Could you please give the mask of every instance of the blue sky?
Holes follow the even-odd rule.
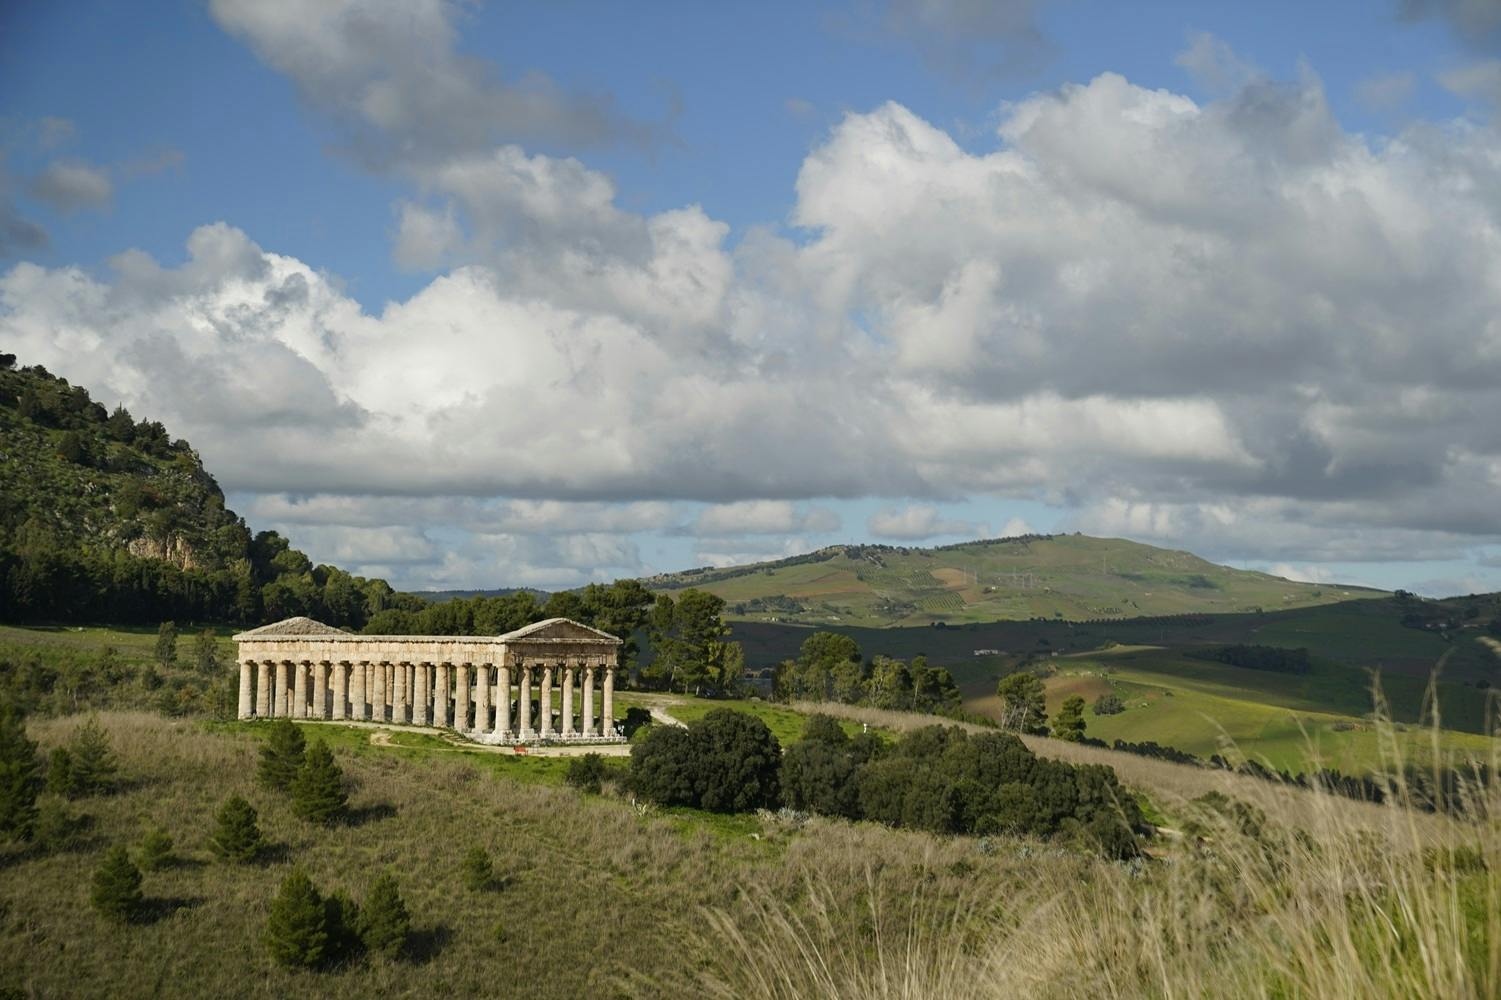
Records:
[[[278,527],[314,556],[413,587],[544,585],[783,555],[844,540],[931,544],[1016,531],[1082,530],[1180,547],[1236,565],[1435,593],[1501,587],[1501,392],[1494,254],[1501,238],[1501,145],[1492,118],[1501,90],[1501,8],[1484,0],[1240,4],[907,0],[788,5],[169,2],[142,7],[100,3],[13,6],[0,19],[0,344],[191,439],[254,527]]]

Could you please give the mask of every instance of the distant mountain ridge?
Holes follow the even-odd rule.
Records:
[[[727,600],[727,618],[811,625],[841,624],[873,627],[1055,618],[1077,621],[1191,613],[1267,611],[1324,604],[1385,593],[1357,586],[1299,583],[1263,573],[1224,567],[1189,553],[1120,539],[1096,538],[1075,533],[988,539],[929,548],[868,544],[835,545],[797,556],[737,567],[704,567],[642,579],[653,591],[670,592],[690,587],[712,591]]]

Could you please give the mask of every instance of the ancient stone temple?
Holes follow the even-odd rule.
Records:
[[[568,619],[551,618],[499,636],[380,636],[351,634],[301,616],[234,635],[240,672],[239,717],[370,721],[450,728],[481,742],[504,744],[620,742],[613,715],[613,697],[620,638]]]

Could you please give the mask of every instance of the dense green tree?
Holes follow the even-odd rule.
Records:
[[[165,621],[160,624],[154,650],[154,657],[157,663],[166,668],[176,663],[177,649],[178,632],[174,622],[170,621]]]
[[[214,677],[218,675],[220,668],[217,637],[213,629],[207,627],[194,638],[194,667],[197,673],[205,677]]]
[[[139,866],[144,871],[156,871],[166,866],[171,859],[174,843],[173,839],[161,827],[154,827],[142,840],[139,850]]]
[[[23,714],[12,704],[0,705],[0,836],[24,842],[32,838],[37,815],[37,796],[40,785],[36,743],[28,738]]]
[[[284,716],[271,723],[265,744],[260,748],[257,779],[265,787],[288,793],[305,761],[305,741],[301,729]]]
[[[33,835],[33,843],[43,854],[57,854],[72,850],[80,846],[87,819],[74,812],[63,797],[48,795],[39,800]]]
[[[811,717],[805,724],[802,739],[788,747],[783,755],[780,776],[783,801],[787,806],[832,816],[859,817],[860,813],[856,773],[867,761],[855,753],[849,738],[837,721],[830,716],[819,714]]]
[[[387,872],[377,878],[365,900],[361,910],[360,937],[366,947],[372,952],[395,958],[400,956],[406,947],[411,927],[410,917],[393,874]]]
[[[639,794],[665,805],[683,804],[718,812],[738,812],[777,805],[779,799],[780,745],[763,721],[747,713],[717,708],[684,729],[654,725],[646,738],[632,748],[631,784]]]
[[[664,594],[658,597],[649,618],[653,660],[643,672],[644,679],[670,689],[699,692],[716,681],[714,661],[717,646],[722,643],[727,631],[721,616],[724,608],[724,599],[704,591],[689,589],[681,592],[676,601]]]
[[[1008,728],[1028,733],[1045,732],[1045,705],[1043,684],[1040,678],[1026,671],[1019,671],[1004,678],[998,683],[997,692],[1002,702],[1002,724]]]
[[[694,757],[693,742],[686,728],[666,725],[652,725],[644,728],[645,736],[631,746],[630,786],[637,794],[663,805],[696,805],[696,783],[697,763]]]
[[[314,968],[324,963],[328,953],[329,938],[324,900],[307,875],[300,869],[294,868],[284,879],[277,894],[272,901],[263,935],[263,939],[274,961],[288,967]]]
[[[492,863],[488,853],[483,847],[477,845],[470,848],[465,854],[460,864],[461,877],[466,888],[476,892],[487,890],[491,886],[494,877]]]
[[[1098,697],[1093,704],[1092,710],[1095,715],[1102,716],[1117,714],[1125,710],[1125,706],[1121,698],[1115,692],[1106,692]]]
[[[129,921],[139,913],[143,902],[141,890],[142,874],[130,858],[124,845],[118,845],[108,850],[92,877],[91,901],[96,910],[116,920]]]
[[[591,794],[599,794],[604,780],[608,775],[608,769],[602,756],[597,753],[587,753],[580,756],[571,757],[565,772],[565,780],[570,786]]]
[[[316,823],[328,825],[343,819],[347,811],[347,795],[344,789],[343,775],[326,743],[319,738],[308,747],[305,761],[290,786],[293,813],[301,818]]]
[[[903,661],[879,655],[873,659],[871,674],[867,684],[869,702],[875,707],[885,709],[909,709],[912,705],[912,678],[907,664]]]
[[[1086,727],[1084,716],[1085,699],[1076,695],[1066,699],[1055,716],[1052,725],[1052,732],[1055,737],[1066,741],[1077,742],[1084,738]]]
[[[108,735],[99,724],[96,718],[90,717],[74,736],[71,747],[71,770],[69,792],[74,795],[107,794],[115,789],[117,766]]]
[[[247,863],[255,861],[265,848],[266,842],[258,826],[258,816],[256,810],[244,799],[238,796],[231,796],[221,807],[215,816],[215,829],[209,840],[210,850],[221,860],[238,863]]]

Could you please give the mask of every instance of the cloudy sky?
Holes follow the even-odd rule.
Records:
[[[253,528],[277,527],[313,556],[408,587],[562,586],[694,565],[740,563],[847,540],[929,544],[1033,530],[1126,536],[1289,575],[1442,592],[1501,589],[1501,9],[1496,0],[1122,4],[1109,0],[847,0],[791,4],[446,3],[435,0],[168,0],[5,5],[0,17],[0,345],[190,439]]]

